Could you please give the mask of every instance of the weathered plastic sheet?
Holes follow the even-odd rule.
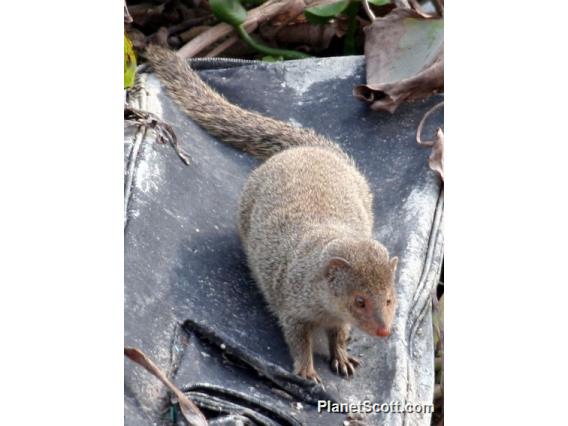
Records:
[[[363,360],[353,379],[345,379],[330,372],[325,344],[319,343],[322,355],[316,355],[316,367],[325,384],[325,390],[307,385],[291,373],[292,362],[275,318],[267,311],[261,296],[249,274],[236,229],[236,205],[245,180],[258,161],[215,140],[177,109],[153,74],[141,74],[141,89],[130,100],[131,106],[152,112],[173,125],[182,149],[191,156],[191,165],[185,166],[170,146],[156,143],[153,131],[129,127],[125,132],[125,345],[138,347],[155,361],[204,411],[211,424],[314,425],[366,424],[429,425],[431,414],[386,412],[366,414],[358,423],[344,413],[317,413],[317,399],[339,402],[401,403],[432,403],[434,382],[433,345],[431,318],[431,292],[438,280],[442,258],[443,235],[442,231],[443,195],[440,178],[427,167],[428,151],[415,144],[415,130],[424,113],[441,99],[438,95],[426,101],[401,106],[394,115],[373,111],[352,96],[352,88],[364,81],[364,61],[361,56],[294,61],[274,64],[216,60],[196,62],[203,78],[235,104],[302,126],[311,127],[341,144],[352,155],[369,181],[374,193],[375,235],[400,260],[397,278],[398,307],[393,334],[387,339],[375,339],[354,330],[348,349]],[[125,359],[125,425],[171,424],[168,395],[163,386],[140,367]],[[431,126],[442,126],[442,115],[433,115]]]

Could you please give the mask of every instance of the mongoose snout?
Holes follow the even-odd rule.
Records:
[[[327,273],[332,283],[336,288],[335,293],[340,299],[344,299],[343,304],[348,311],[351,315],[349,322],[371,336],[376,337],[385,337],[390,336],[396,307],[396,296],[394,282],[398,260],[395,256],[389,260],[386,250],[376,241],[361,240],[363,241],[347,241],[341,249],[349,259],[343,258],[335,258],[331,263],[331,270]]]

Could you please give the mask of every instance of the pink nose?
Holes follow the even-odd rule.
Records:
[[[376,334],[377,336],[386,337],[390,335],[390,331],[385,327],[378,327],[376,330]]]

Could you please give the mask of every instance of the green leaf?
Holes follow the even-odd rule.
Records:
[[[391,0],[368,0],[368,2],[376,6],[382,6],[391,3]]]
[[[130,87],[134,84],[137,63],[136,60],[136,56],[134,52],[133,46],[131,42],[124,33],[124,88],[126,89]]]
[[[346,9],[350,2],[350,0],[341,0],[335,3],[311,7],[305,9],[304,14],[309,22],[316,24],[323,24],[327,22],[342,13]]]
[[[282,56],[277,56],[267,55],[262,57],[262,61],[267,62],[279,62],[284,60],[284,57]]]
[[[218,19],[235,27],[244,23],[247,16],[247,11],[238,0],[210,0],[209,3],[213,13]]]
[[[270,56],[277,57],[282,57],[286,59],[302,59],[307,58],[310,56],[302,52],[295,51],[283,49],[273,48],[265,45],[257,41],[245,30],[244,25],[240,25],[235,28],[242,39],[250,46],[259,52],[263,53]]]

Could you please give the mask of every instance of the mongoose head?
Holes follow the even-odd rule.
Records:
[[[326,249],[324,253],[324,277],[331,289],[332,299],[336,314],[346,321],[354,325],[371,336],[390,336],[393,320],[397,304],[395,288],[395,274],[398,262],[398,257],[389,258],[386,248],[376,241],[372,240],[354,240],[342,239],[333,241]]]

